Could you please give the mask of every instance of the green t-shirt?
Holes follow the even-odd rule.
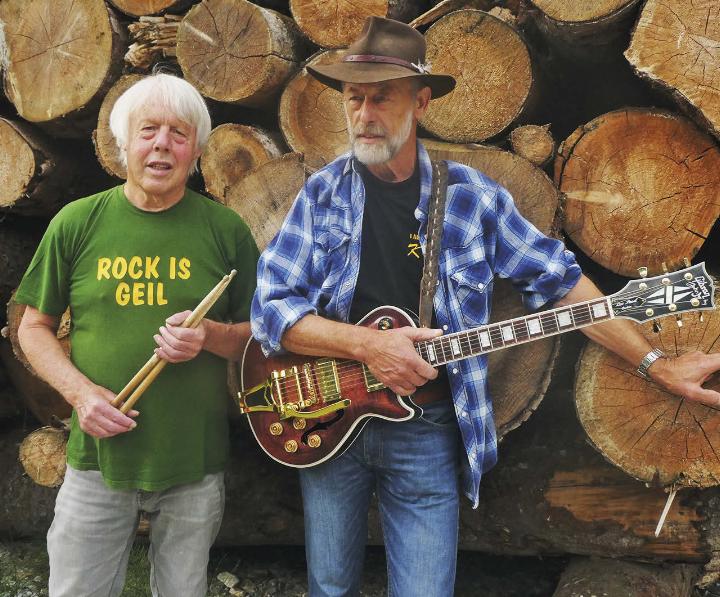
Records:
[[[181,201],[163,212],[146,212],[131,205],[120,186],[66,205],[51,222],[16,294],[17,302],[33,306],[45,314],[60,316],[69,305],[72,317],[71,340],[72,361],[91,381],[118,393],[153,353],[156,346],[153,337],[168,316],[180,311],[193,309],[230,269],[237,269],[237,276],[207,315],[208,320],[240,322],[248,320],[251,297],[255,288],[258,250],[247,226],[235,212],[188,189]],[[107,484],[112,488],[154,491],[194,481],[224,468],[228,451],[226,361],[204,350],[192,361],[168,365],[134,407],[140,412],[135,430],[100,441],[82,432],[74,412],[67,450],[68,464],[79,470],[100,470]]]

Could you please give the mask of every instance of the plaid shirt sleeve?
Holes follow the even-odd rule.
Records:
[[[574,254],[565,248],[564,244],[559,240],[545,236],[519,213],[509,192],[499,185],[496,194],[497,232],[494,270],[501,277],[510,278],[517,290],[521,292],[526,309],[536,310],[549,302],[553,302],[565,296],[579,281],[582,269],[576,263]]]
[[[253,335],[261,345],[266,355],[282,351],[281,339],[286,330],[307,314],[318,313],[310,299],[314,290],[313,279],[313,250],[312,210],[306,185],[300,192],[277,235],[262,254],[258,263],[258,286],[251,306],[251,322]]]

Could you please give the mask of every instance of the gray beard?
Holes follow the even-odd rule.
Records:
[[[412,112],[408,112],[405,120],[402,124],[400,130],[394,135],[390,136],[386,136],[382,143],[369,145],[357,141],[357,133],[354,132],[347,116],[348,131],[352,153],[362,164],[369,166],[383,164],[388,162],[395,156],[405,143],[411,134],[414,121]]]

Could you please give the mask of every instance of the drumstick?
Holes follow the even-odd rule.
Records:
[[[167,361],[162,360],[155,353],[152,356],[119,393],[111,403],[115,408],[122,404],[121,411],[126,414],[167,364]],[[186,328],[196,328],[210,309],[218,299],[236,274],[236,270],[232,270],[229,274],[224,276],[220,282],[214,287],[179,327]]]

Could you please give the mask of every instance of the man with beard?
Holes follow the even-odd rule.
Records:
[[[458,472],[463,467],[463,491],[477,508],[481,475],[496,463],[497,443],[486,379],[486,357],[452,361],[441,373],[418,356],[413,343],[487,323],[494,274],[513,279],[529,308],[536,309],[548,303],[569,304],[601,296],[560,241],[545,237],[518,213],[508,192],[476,170],[450,161],[443,232],[434,305],[435,329],[404,327],[381,331],[352,325],[377,306],[392,305],[412,312],[417,309],[426,239],[432,168],[428,155],[416,136],[416,126],[432,99],[450,92],[455,84],[451,76],[427,73],[424,36],[405,24],[371,16],[341,63],[307,69],[314,77],[343,93],[352,150],[312,175],[296,200],[280,232],[261,257],[251,315],[253,332],[267,355],[286,350],[302,354],[342,358],[363,362],[378,381],[403,397],[435,385],[434,401],[422,404],[422,416],[399,423],[372,417],[346,451],[332,460],[300,470],[305,517],[310,597],[356,595],[359,590],[371,494],[377,494],[388,562],[388,595],[442,597],[453,594],[458,530]],[[676,394],[717,405],[720,395],[699,386],[720,364],[720,355],[690,354],[671,360],[659,355],[627,320],[615,320],[582,330],[592,338],[618,353]]]

